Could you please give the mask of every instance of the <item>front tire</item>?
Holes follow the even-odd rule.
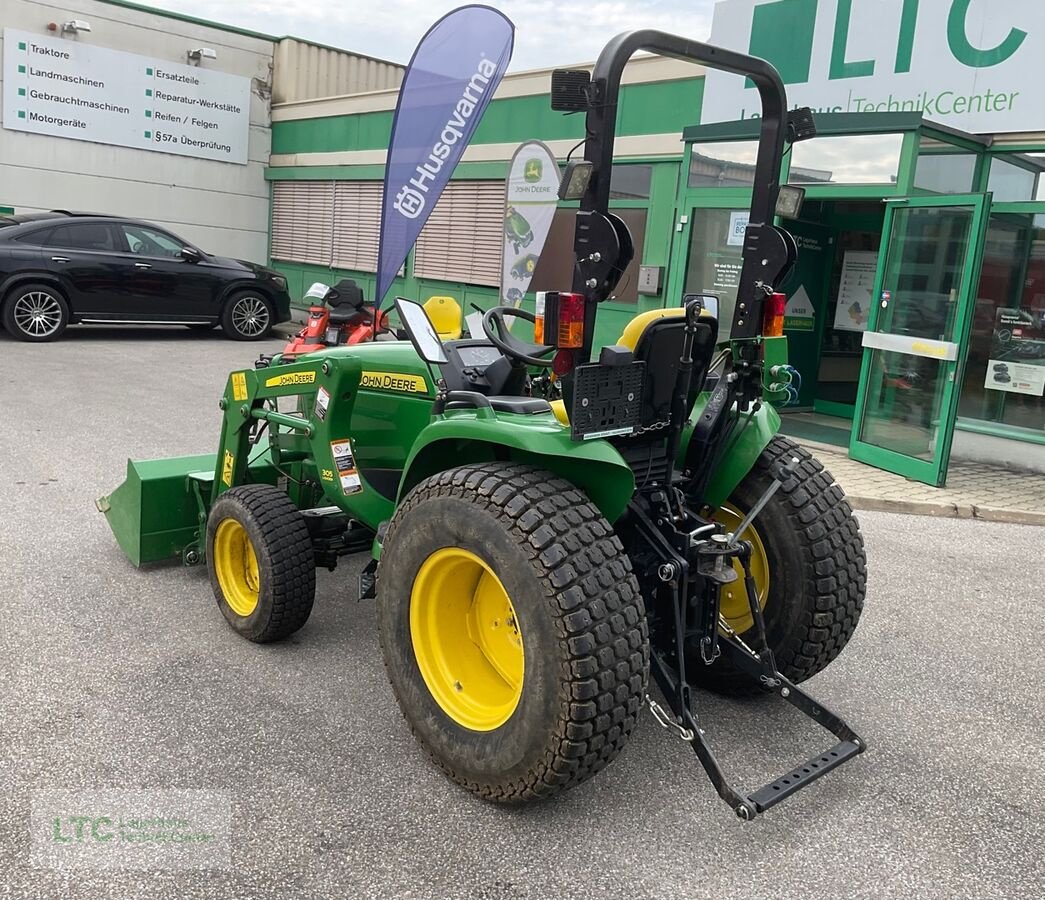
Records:
[[[13,289],[3,307],[3,323],[5,328],[15,339],[28,342],[44,342],[56,340],[64,331],[70,321],[70,311],[65,298],[53,287],[43,284],[27,284]]]
[[[262,339],[270,335],[274,322],[274,311],[271,303],[257,292],[245,291],[232,296],[225,305],[221,318],[221,326],[224,333],[231,339],[243,341],[253,341]]]
[[[571,484],[530,466],[489,463],[464,466],[434,475],[414,488],[398,509],[384,541],[378,575],[378,620],[386,669],[401,710],[420,744],[451,779],[484,799],[515,804],[552,795],[594,776],[620,753],[634,728],[648,679],[649,647],[644,607],[623,546],[597,508]]]
[[[784,482],[742,538],[754,544],[751,565],[766,623],[767,639],[780,672],[796,684],[824,669],[841,652],[855,631],[863,606],[866,587],[866,556],[857,518],[830,473],[808,451],[784,436],[776,435],[759,457],[756,464],[714,517],[730,528],[735,527],[770,485],[778,468],[796,456],[799,461],[795,474]],[[758,683],[720,657],[710,668],[701,664],[694,653],[693,681],[724,694],[743,694],[758,691]],[[753,638],[753,624],[741,579],[723,588],[721,608],[722,617],[748,642]]]
[[[286,493],[271,485],[245,485],[228,490],[215,502],[208,517],[206,533],[207,561],[211,583],[218,606],[229,625],[242,636],[253,642],[264,643],[282,639],[302,628],[311,613],[315,594],[315,565],[311,539],[303,517]]]

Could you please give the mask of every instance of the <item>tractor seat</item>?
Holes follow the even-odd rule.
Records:
[[[423,304],[423,308],[442,341],[457,340],[462,337],[462,311],[460,306],[454,298],[447,296],[432,296]]]
[[[646,362],[646,370],[641,425],[645,426],[670,419],[672,398],[681,357],[685,320],[685,310],[681,308],[648,310],[636,316],[626,326],[617,343],[633,351],[635,359]],[[699,393],[704,383],[717,338],[717,318],[702,310],[693,351],[693,367],[690,393],[692,397]],[[562,400],[552,401],[552,411],[562,424],[569,426],[569,417]]]

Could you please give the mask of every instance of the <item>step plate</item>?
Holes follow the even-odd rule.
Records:
[[[862,751],[863,747],[852,741],[843,741],[813,758],[751,794],[748,798],[760,813],[780,802]]]

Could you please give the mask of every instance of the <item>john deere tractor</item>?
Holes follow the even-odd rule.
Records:
[[[224,417],[216,455],[128,463],[128,481],[98,503],[134,564],[173,559],[206,564],[219,610],[233,630],[255,643],[282,639],[304,626],[314,603],[316,566],[333,568],[346,554],[364,555],[359,595],[375,599],[384,659],[397,701],[417,740],[451,779],[489,801],[520,802],[549,797],[596,774],[622,751],[644,710],[695,750],[718,793],[742,819],[750,819],[862,751],[865,744],[843,721],[797,686],[833,661],[854,633],[865,595],[865,559],[861,533],[840,488],[811,454],[782,436],[773,403],[787,377],[782,298],[774,290],[795,263],[795,241],[774,223],[783,147],[814,133],[809,110],[789,113],[776,69],[761,60],[654,31],[620,34],[602,52],[593,72],[557,72],[551,90],[555,109],[587,114],[585,158],[568,164],[560,194],[578,201],[573,284],[542,296],[541,314],[498,306],[483,315],[484,337],[441,342],[421,306],[401,298],[395,303],[410,340],[331,348],[230,373],[220,405]],[[760,93],[763,116],[739,292],[728,331],[704,296],[691,296],[633,319],[613,346],[593,347],[597,309],[612,293],[634,253],[628,229],[608,208],[619,87],[623,67],[641,49],[750,77]],[[727,694],[765,692],[792,704],[835,736],[834,745],[751,793],[731,785],[703,733],[696,686]]]

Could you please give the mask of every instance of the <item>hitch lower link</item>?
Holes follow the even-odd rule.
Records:
[[[751,820],[866,749],[866,744],[845,722],[780,673],[768,643],[765,621],[750,566],[752,544],[739,538],[786,479],[792,474],[799,460],[794,459],[783,469],[736,529],[730,534],[715,534],[695,543],[697,574],[703,578],[704,589],[695,623],[701,662],[709,666],[724,652],[735,667],[756,680],[769,692],[775,693],[836,737],[839,742],[746,796],[734,789],[715,756],[692,710],[691,691],[685,673],[685,596],[675,580],[675,640],[677,668],[674,672],[666,656],[655,652],[651,659],[654,677],[673,710],[669,711],[647,695],[645,699],[652,715],[659,724],[691,744],[717,793],[742,820]],[[735,559],[740,562],[748,605],[754,622],[752,647],[720,615],[721,587],[734,582],[740,577],[731,563]]]

